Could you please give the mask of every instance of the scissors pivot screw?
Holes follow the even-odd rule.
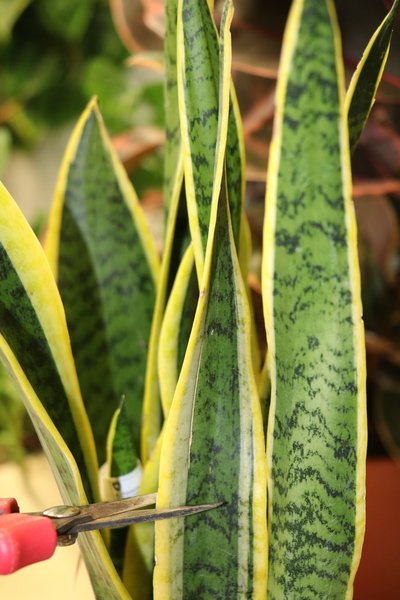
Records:
[[[81,509],[76,506],[53,506],[43,511],[43,516],[52,518],[53,519],[64,519],[70,517],[75,517],[81,513]]]
[[[57,506],[47,509],[42,513],[44,516],[57,519],[73,517],[79,515],[81,511],[78,507],[70,506]]]

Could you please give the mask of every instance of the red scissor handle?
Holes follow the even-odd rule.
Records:
[[[15,498],[0,498],[0,516],[4,514],[17,513],[19,512],[19,507]]]
[[[52,520],[46,517],[19,513],[18,504],[14,498],[0,499],[0,574],[4,575],[12,573],[25,566],[48,559],[53,555],[57,544],[57,533]]]

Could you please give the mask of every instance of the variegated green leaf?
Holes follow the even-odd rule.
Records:
[[[69,504],[80,505],[97,498],[97,464],[92,433],[82,402],[67,330],[64,312],[52,273],[39,242],[5,188],[0,183],[0,270],[0,353],[2,361],[15,380],[49,461],[64,501]],[[79,540],[96,596],[100,600],[129,600],[129,596],[116,573],[100,534],[96,533],[80,534]]]
[[[252,254],[252,242],[250,226],[244,210],[243,209],[240,225],[239,257],[239,261],[243,278],[245,283],[247,293],[249,300],[249,305],[251,313],[251,337],[253,364],[256,377],[258,381],[261,368],[261,357],[257,332],[257,326],[255,320],[254,310],[251,297],[251,292],[248,280],[249,270],[249,265]]]
[[[263,421],[265,436],[267,432],[267,428],[269,413],[271,393],[271,383],[269,374],[268,369],[268,357],[266,357],[260,373],[258,384],[258,388]]]
[[[1,211],[0,220],[0,263],[1,267],[0,290],[0,331],[3,341],[15,358],[43,407],[74,455],[82,475],[86,493],[92,500],[97,494],[97,461],[92,434],[82,401],[71,350],[62,303],[43,251],[33,232],[5,188],[0,186]]]
[[[176,46],[177,0],[166,0],[165,64],[166,68],[165,97],[166,140],[164,177],[164,203],[166,207],[166,224],[163,256],[152,325],[147,365],[141,441],[141,454],[145,465],[142,484],[140,494],[155,492],[158,487],[158,477],[161,441],[161,412],[158,365],[159,339],[166,301],[170,291],[185,247],[189,243],[186,202],[183,186],[183,162],[179,123],[176,63]],[[151,599],[152,595],[152,575],[154,560],[154,524],[148,523],[131,526],[128,541],[128,554],[135,554],[135,558],[130,564],[126,561],[123,577],[135,600]]]
[[[104,500],[122,499],[137,495],[141,479],[142,469],[136,457],[135,446],[129,421],[127,417],[125,399],[123,399],[120,406],[116,411],[111,423],[107,441],[107,472],[104,478]],[[109,551],[117,572],[122,575],[128,528],[119,528],[110,531]]]
[[[177,37],[178,51],[177,58],[179,109],[181,116],[181,129],[184,157],[185,184],[188,205],[189,221],[194,250],[197,273],[200,282],[202,276],[210,216],[218,124],[219,78],[218,36],[209,4],[195,0],[178,0],[178,22]],[[243,146],[239,113],[232,85],[230,105],[227,153],[228,194],[235,241],[238,243],[242,211],[244,186],[243,163]]]
[[[264,444],[260,406],[252,371],[250,343],[250,318],[245,291],[235,253],[232,231],[227,227],[227,209],[222,198],[216,228],[215,242],[207,279],[201,298],[181,375],[167,422],[160,467],[159,507],[225,500],[225,506],[205,516],[192,518],[184,523],[179,519],[156,526],[155,599],[160,600],[187,598],[259,598],[266,590],[266,486],[264,468]]]
[[[351,151],[354,150],[363,130],[374,102],[377,89],[379,85],[389,52],[391,40],[396,18],[400,5],[400,0],[395,0],[390,11],[372,37],[352,78],[346,98],[346,110],[348,114],[348,120],[350,144]]]
[[[344,84],[340,37],[332,0],[294,0],[285,35],[281,61],[274,132],[269,164],[265,222],[263,277],[264,310],[266,318],[272,391],[267,441],[269,508],[269,565],[268,598],[275,599],[351,598],[353,581],[360,557],[364,528],[366,428],[364,343],[355,217],[352,202],[347,120],[344,108]]]
[[[120,406],[115,413],[112,420],[107,442],[107,462],[109,467],[110,477],[120,477],[135,469],[140,464],[135,454],[135,448],[129,421],[126,410],[126,400],[123,398]],[[121,497],[125,497],[125,492],[119,489]]]
[[[170,292],[183,254],[190,241],[190,237],[188,233],[187,214],[185,198],[182,188],[178,187],[173,195],[167,218],[165,243],[155,307],[153,317],[146,373],[146,379],[143,420],[142,425],[141,455],[144,464],[149,460],[161,430],[161,415],[160,394],[158,374],[158,362],[159,340],[166,302]],[[180,174],[180,185],[182,185],[183,170]],[[177,182],[179,178],[177,173]]]
[[[187,250],[178,271],[168,302],[164,317],[160,336],[159,353],[159,377],[162,402],[165,416],[168,416],[169,411],[182,365],[192,327],[198,299],[198,287],[194,263],[193,248],[191,244]]]
[[[154,523],[138,523],[131,526],[129,532],[127,543],[126,558],[124,565],[123,580],[127,588],[132,596],[132,600],[152,600],[153,596],[153,585],[152,585],[154,562]],[[152,453],[144,468],[142,483],[139,489],[138,495],[143,495],[155,492],[158,488],[160,459],[163,430],[162,430]]]
[[[47,250],[58,284],[65,308],[72,347],[84,400],[93,429],[100,462],[104,461],[108,426],[123,394],[126,399],[127,413],[134,437],[136,452],[139,452],[145,370],[158,271],[158,257],[135,193],[111,145],[95,100],[92,100],[83,114],[73,134],[63,163],[51,216],[47,242]]]
[[[168,302],[161,329],[158,350],[158,377],[164,415],[167,418],[172,401],[191,330],[198,297],[198,286],[194,263],[192,246],[190,245],[185,254],[177,274]],[[141,589],[143,594],[143,598],[151,598],[151,575],[154,563],[154,525],[149,522],[132,526],[128,543],[132,552],[138,547],[142,565],[138,564],[137,556],[130,569],[126,568],[125,574],[128,590]],[[158,487],[158,474],[161,448],[162,430],[150,458],[145,466],[142,483],[139,493],[144,494],[156,491]]]
[[[155,308],[153,317],[146,373],[146,378],[141,439],[141,454],[144,464],[148,461],[154,448],[160,433],[162,420],[158,376],[157,361],[160,331],[166,302],[177,267],[175,263],[177,258],[180,254],[182,240],[179,235],[179,217],[182,212],[182,206],[185,201],[183,189],[183,168],[182,149],[179,125],[176,60],[177,0],[166,0],[165,6],[166,20],[165,45],[165,65],[166,69],[165,92],[165,111],[166,133],[164,176],[164,204],[166,208],[166,224],[163,257]],[[186,223],[182,229],[186,230]]]
[[[176,37],[177,15],[177,10],[178,0],[165,0],[165,34],[164,45],[165,67],[165,85],[164,94],[166,131],[165,152],[164,175],[164,206],[169,209],[172,199],[182,185],[183,172],[181,167],[182,161],[182,149],[179,120],[178,103],[177,72],[177,42]]]
[[[206,501],[225,500],[224,506],[208,514],[185,520],[177,519],[156,527],[156,564],[154,578],[154,595],[156,600],[178,600],[184,598],[262,598],[266,587],[266,489],[261,412],[252,367],[250,340],[250,315],[236,251],[227,200],[226,177],[220,194],[225,151],[230,61],[229,28],[232,6],[227,2],[222,22],[223,32],[224,64],[221,111],[214,191],[203,283],[194,323],[177,388],[166,425],[161,456],[160,481],[157,506],[161,507]]]

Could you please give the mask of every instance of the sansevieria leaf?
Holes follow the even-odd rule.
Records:
[[[169,411],[182,365],[192,327],[198,299],[198,287],[196,273],[194,266],[193,248],[191,244],[187,250],[179,268],[164,316],[160,337],[159,354],[159,375],[161,396],[165,415],[168,416]]]
[[[220,121],[213,206],[202,287],[191,336],[166,426],[161,456],[160,481],[157,506],[161,507],[215,500],[225,501],[224,506],[203,516],[185,520],[177,519],[156,527],[156,564],[154,578],[154,596],[156,600],[179,600],[185,598],[262,598],[266,588],[266,486],[261,412],[252,367],[250,333],[250,315],[236,251],[227,200],[226,177],[221,188],[222,171],[224,164],[228,102],[223,102],[224,107]],[[229,29],[232,7],[227,3],[222,21],[224,57],[223,100],[228,99],[230,58]]]
[[[180,131],[178,104],[177,69],[177,39],[176,35],[177,19],[177,12],[178,0],[165,0],[165,37],[164,44],[165,66],[166,71],[164,96],[166,132],[165,151],[164,178],[164,204],[167,210],[168,210],[178,187],[178,194],[183,180],[182,157],[182,147]]]
[[[127,498],[137,495],[142,475],[142,469],[136,457],[135,447],[132,432],[126,411],[124,398],[116,411],[111,422],[107,443],[107,462],[103,467],[103,481],[104,495],[103,500],[115,500]],[[128,530],[127,526],[122,528],[111,529],[109,535],[109,552],[118,573],[122,575]]]
[[[206,517],[170,521],[162,526],[156,525],[156,562],[154,582],[154,593],[157,600],[188,598],[259,598],[265,594],[267,565],[266,508],[263,431],[260,406],[252,370],[250,340],[250,320],[245,289],[242,282],[238,262],[232,263],[234,244],[232,232],[227,233],[227,212],[223,197],[215,230],[218,238],[210,271],[210,286],[200,301],[187,353],[167,423],[161,459],[158,507],[222,500],[227,504]]]
[[[0,183],[0,263],[1,267],[0,290],[0,331],[2,338],[3,353],[14,357],[9,366],[14,373],[14,364],[19,366],[42,405],[41,410],[48,415],[72,452],[80,470],[86,493],[91,500],[98,496],[97,485],[97,459],[91,430],[83,404],[71,351],[64,311],[51,270],[39,242],[17,206],[5,188]]]
[[[150,522],[146,523],[136,523],[130,526],[127,542],[123,574],[123,579],[124,583],[131,594],[133,600],[152,600],[153,594],[152,578],[154,565],[154,524]],[[144,495],[154,493],[158,490],[159,472],[161,447],[163,434],[162,430],[150,457],[146,463],[144,468],[142,481],[137,495]]]
[[[152,324],[146,372],[141,439],[141,454],[144,465],[144,472],[139,494],[155,492],[158,487],[159,466],[162,432],[162,416],[166,416],[165,405],[161,414],[161,395],[158,368],[159,342],[166,303],[174,281],[181,257],[190,241],[188,229],[186,202],[183,183],[183,166],[182,147],[179,122],[176,55],[177,0],[166,0],[165,6],[166,20],[165,45],[165,63],[166,77],[164,89],[166,133],[164,176],[164,201],[166,222],[164,240],[164,248]],[[135,599],[145,600],[152,597],[152,574],[154,562],[154,525],[150,523],[135,524],[130,529],[124,573],[124,580]],[[129,556],[135,555],[130,561]]]
[[[400,0],[395,0],[390,11],[372,37],[354,74],[347,93],[346,100],[346,108],[348,115],[349,134],[351,151],[353,151],[357,143],[362,132],[374,102],[377,89],[380,83],[389,52],[391,40],[396,18],[400,5]]]
[[[166,134],[164,174],[164,201],[166,220],[164,240],[164,248],[155,307],[152,324],[146,372],[144,405],[141,438],[141,454],[144,464],[150,459],[161,430],[162,416],[157,364],[160,332],[165,307],[170,286],[174,276],[176,257],[180,255],[180,242],[177,249],[179,216],[182,211],[182,206],[185,202],[183,187],[183,164],[182,147],[179,123],[176,55],[177,51],[177,10],[178,0],[166,0],[165,5],[166,24],[165,39],[165,69],[166,73],[164,94]],[[153,525],[139,526],[149,529]]]
[[[218,124],[219,74],[218,36],[209,3],[196,0],[178,0],[177,61],[179,104],[182,140],[184,153],[185,186],[187,198],[190,229],[193,242],[195,260],[199,281],[202,276],[209,224],[214,176],[214,169]],[[238,244],[242,212],[244,184],[243,165],[243,145],[240,121],[234,91],[232,85],[230,104],[227,146],[227,162],[228,195],[235,239]]]
[[[263,285],[271,383],[272,387],[267,439],[269,510],[269,560],[268,599],[351,598],[353,581],[360,557],[364,531],[366,428],[364,343],[355,217],[352,203],[347,118],[344,108],[344,84],[341,47],[333,0],[294,0],[283,43],[273,138],[269,162],[264,239]]]
[[[84,400],[93,429],[100,462],[104,462],[108,429],[111,419],[123,396],[137,454],[139,455],[144,385],[144,377],[159,266],[156,251],[135,193],[111,145],[95,100],[92,100],[76,126],[64,159],[51,216],[47,242],[47,250],[58,284],[65,308],[74,357]]]
[[[71,351],[63,308],[52,273],[40,244],[20,211],[4,187],[0,183],[0,335],[0,349],[1,359],[15,380],[46,454],[65,503],[79,506],[97,498],[97,463],[91,429],[83,406]],[[86,563],[96,596],[100,600],[129,600],[129,596],[116,573],[99,532],[80,534],[79,543]]]

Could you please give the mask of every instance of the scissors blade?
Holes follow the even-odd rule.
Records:
[[[146,506],[155,505],[157,498],[157,493],[151,494],[120,500],[102,502],[75,507],[67,506],[58,506],[47,509],[41,513],[31,513],[39,515],[46,516],[52,519],[56,528],[58,535],[63,535],[68,533],[80,525],[106,519],[111,519],[118,515],[122,515],[128,513]]]
[[[116,514],[98,518],[93,520],[82,522],[77,522],[68,529],[68,534],[72,534],[106,528],[118,528],[127,526],[133,523],[148,522],[171,518],[184,517],[214,509],[221,506],[223,502],[199,505],[195,506],[186,506],[173,508],[159,509],[127,510]]]
[[[80,507],[82,512],[94,519],[101,519],[119,514],[155,504],[157,500],[157,493],[150,494],[119,500],[101,502]]]

